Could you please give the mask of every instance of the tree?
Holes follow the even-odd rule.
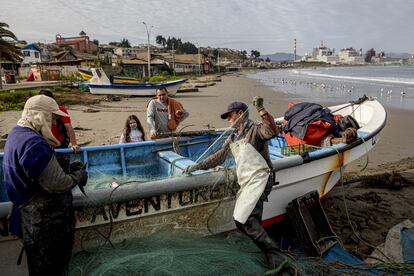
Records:
[[[119,47],[120,47],[120,42],[109,42],[108,45]]]
[[[9,28],[8,24],[1,22],[0,23],[0,89],[2,89],[2,80],[1,82],[2,75],[2,71],[1,62],[3,61],[20,62],[22,59],[20,50],[14,45],[10,43],[11,42],[5,39],[10,39],[16,41],[17,41],[17,38],[14,33],[7,29],[8,28]]]
[[[131,48],[130,42],[127,40],[129,39],[123,38],[121,41],[120,45],[118,46],[126,48]]]
[[[96,39],[95,38],[92,42],[98,46],[99,46],[99,41]]]
[[[182,52],[179,50],[182,44],[182,42],[180,38],[178,38],[172,37],[171,39],[169,36],[166,42],[167,47],[165,48],[168,50],[172,50],[173,48],[177,50],[178,52]]]
[[[251,57],[257,58],[260,57],[260,52],[256,50],[251,50]]]
[[[198,49],[195,45],[190,42],[186,42],[182,44],[178,47],[178,50],[183,53],[190,54],[194,54],[198,53]]]
[[[164,47],[166,46],[167,42],[165,38],[161,35],[157,35],[156,38],[156,43]]]
[[[16,41],[17,41],[17,38],[14,33],[9,30],[6,29],[10,27],[5,23],[1,22],[0,23],[0,61],[4,60],[7,61],[18,62],[22,59],[20,50],[14,45],[10,43],[11,42],[5,39],[8,39]]]

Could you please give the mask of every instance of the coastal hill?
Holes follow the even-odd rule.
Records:
[[[277,53],[265,55],[262,55],[259,57],[265,59],[268,58],[273,61],[292,61],[293,59],[293,53],[283,53],[279,52]],[[300,59],[302,57],[298,55],[297,54],[296,59]]]

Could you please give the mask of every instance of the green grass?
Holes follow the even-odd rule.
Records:
[[[18,110],[22,110],[26,101],[31,97],[37,95],[40,89],[33,90],[10,90],[0,91],[0,111]],[[55,89],[51,89],[56,99],[58,100],[61,94],[65,92],[71,91],[71,89],[66,87],[56,87]]]
[[[181,79],[183,78],[180,76],[162,75],[156,75],[158,76],[154,76],[149,79],[149,82],[162,82],[171,81]]]
[[[0,111],[17,110],[22,110],[27,99],[31,97],[32,96],[37,95],[38,91],[34,90],[8,90],[6,91],[0,91]]]

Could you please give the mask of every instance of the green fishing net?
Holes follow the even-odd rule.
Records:
[[[266,271],[264,254],[246,237],[238,232],[225,237],[213,236],[203,237],[195,234],[183,233],[172,235],[166,232],[160,232],[147,237],[128,241],[99,248],[92,252],[80,252],[72,258],[69,275],[261,275]]]
[[[202,236],[198,234],[184,232],[171,234],[170,232],[163,231],[143,238],[127,240],[117,244],[107,244],[92,251],[82,251],[75,254],[72,258],[69,269],[69,275],[81,276],[86,275],[296,275],[334,275],[338,274],[329,268],[329,265],[319,258],[309,258],[294,254],[294,259],[289,259],[296,271],[286,271],[282,273],[274,273],[266,267],[266,261],[265,256],[248,237],[238,232],[232,233],[226,236]]]

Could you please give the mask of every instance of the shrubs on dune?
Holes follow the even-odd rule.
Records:
[[[0,111],[18,110],[22,110],[27,99],[33,96],[38,94],[39,89],[35,90],[10,90],[0,91]],[[66,87],[56,87],[53,92],[56,99],[58,99],[61,94],[62,93],[71,91],[71,89]]]
[[[5,91],[1,91],[0,94],[0,111],[15,110],[22,110],[27,99],[31,97],[32,96],[37,95],[38,91],[34,90],[9,90]]]

